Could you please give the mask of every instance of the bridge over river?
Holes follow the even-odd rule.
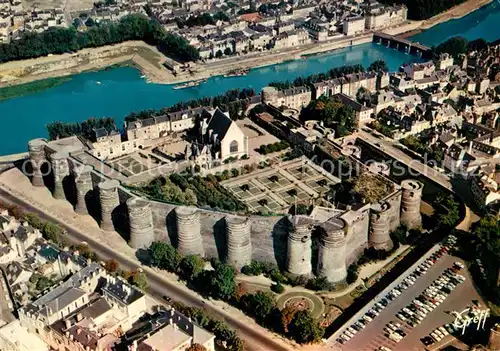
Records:
[[[394,48],[405,52],[409,54],[416,55],[420,57],[427,58],[431,56],[432,52],[431,48],[427,46],[421,44],[417,42],[413,42],[407,39],[402,38],[388,34],[380,32],[374,32],[373,37],[373,42],[379,44],[383,45],[389,48]]]

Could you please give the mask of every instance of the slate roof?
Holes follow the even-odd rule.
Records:
[[[122,280],[114,277],[109,276],[106,278],[102,277],[99,281],[99,286],[101,286],[101,290],[108,293],[127,305],[132,303],[144,296],[141,292]]]
[[[217,134],[219,140],[223,140],[225,136],[230,127],[233,122],[223,111],[217,108],[214,113],[208,124],[207,130],[212,130],[213,134]]]
[[[91,277],[100,271],[100,264],[93,262],[77,272],[66,281],[47,293],[23,308],[28,313],[38,313],[47,315],[47,306],[52,307],[52,312],[56,312],[72,301],[82,296],[82,291],[85,295],[85,292],[79,288],[86,279]]]

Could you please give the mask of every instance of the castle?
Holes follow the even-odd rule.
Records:
[[[388,250],[393,247],[389,234],[404,221],[410,228],[421,226],[420,206],[423,184],[414,180],[407,180],[398,185],[394,184],[391,192],[377,204],[367,203],[343,210],[316,207],[310,216],[288,216],[268,217],[252,215],[242,216],[190,207],[165,204],[136,196],[120,184],[105,167],[98,168],[98,164],[88,165],[89,151],[73,137],[49,142],[43,139],[36,139],[29,142],[29,155],[32,169],[31,180],[33,186],[41,187],[53,180],[52,193],[54,198],[61,200],[71,199],[75,212],[81,215],[92,213],[103,231],[114,231],[117,225],[125,223],[130,236],[129,245],[135,249],[146,248],[155,240],[168,240],[184,255],[196,254],[207,257],[216,256],[240,269],[254,259],[277,262],[280,267],[294,275],[310,275],[314,273],[325,277],[332,282],[341,282],[347,277],[347,267],[359,257],[368,246]],[[313,257],[317,257],[317,265],[313,267]]]

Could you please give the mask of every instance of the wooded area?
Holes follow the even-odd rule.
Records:
[[[408,8],[408,19],[417,20],[422,20],[430,18],[440,13],[449,9],[466,1],[467,0],[380,0],[380,2],[388,5],[399,4],[405,4]]]
[[[130,40],[142,40],[148,44],[155,46],[164,54],[182,61],[190,61],[199,59],[199,52],[182,37],[165,31],[161,24],[154,20],[150,20],[146,16],[138,14],[132,14],[124,17],[118,22],[98,25],[81,32],[72,27],[68,28],[52,28],[41,33],[25,33],[21,39],[15,40],[8,44],[0,44],[0,62],[4,62],[41,57],[51,54],[59,54],[75,52],[85,48],[90,48],[119,43]]]

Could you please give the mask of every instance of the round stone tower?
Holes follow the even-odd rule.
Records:
[[[390,169],[389,165],[383,162],[374,162],[369,165],[369,171],[373,173],[388,176],[390,175]]]
[[[130,239],[129,244],[133,249],[148,248],[155,239],[153,221],[151,209],[149,203],[142,199],[136,197],[132,197],[127,200],[126,204],[128,209],[130,230]]]
[[[297,216],[287,216],[290,223],[290,231],[288,235],[286,265],[286,270],[293,275],[312,275],[312,242],[311,233],[313,228],[313,224],[308,216],[295,215]]]
[[[268,87],[264,87],[261,91],[261,102],[265,104],[267,104],[275,102],[278,97],[279,92],[278,91],[275,87],[267,86]]]
[[[252,254],[251,231],[251,225],[248,218],[232,216],[227,216],[225,217],[227,241],[227,262],[240,270],[242,267],[251,263]]]
[[[351,156],[358,159],[361,157],[361,148],[355,145],[347,144],[349,145],[346,145],[342,148],[341,153],[346,156]]]
[[[43,177],[41,168],[44,162],[46,162],[46,155],[45,151],[46,141],[43,139],[34,139],[28,142],[29,155],[32,167],[32,182],[33,186],[38,187],[43,187],[44,185]]]
[[[393,243],[390,237],[390,204],[386,202],[382,202],[377,204],[372,205],[371,210],[370,221],[369,244],[377,250],[384,250],[388,251],[393,248]]]
[[[65,199],[65,196],[63,184],[65,177],[69,175],[69,166],[68,159],[69,155],[66,151],[61,151],[55,153],[51,155],[51,162],[54,179],[54,186],[53,197],[56,199]]]
[[[86,199],[88,195],[92,190],[93,186],[91,175],[92,170],[92,166],[86,165],[75,168],[75,180],[77,199],[75,208],[75,212],[83,215],[88,214],[87,203]]]
[[[422,195],[423,185],[421,182],[414,180],[404,180],[401,184],[402,189],[401,214],[401,222],[406,223],[409,228],[415,228],[421,226],[422,220],[420,212],[420,208]]]
[[[115,208],[119,206],[119,199],[118,190],[119,182],[115,180],[107,180],[98,184],[100,204],[101,210],[101,217],[100,226],[102,230],[107,231],[114,231],[113,216],[113,212]]]
[[[319,241],[318,262],[318,267],[317,271],[318,275],[326,277],[328,281],[334,283],[343,281],[347,277],[346,260],[346,253],[345,222],[342,220],[337,218],[333,218],[321,225],[323,233],[322,233]]]
[[[175,208],[177,232],[178,243],[177,248],[180,253],[184,255],[197,255],[204,256],[204,251],[200,224],[199,211],[193,207],[180,206]]]

